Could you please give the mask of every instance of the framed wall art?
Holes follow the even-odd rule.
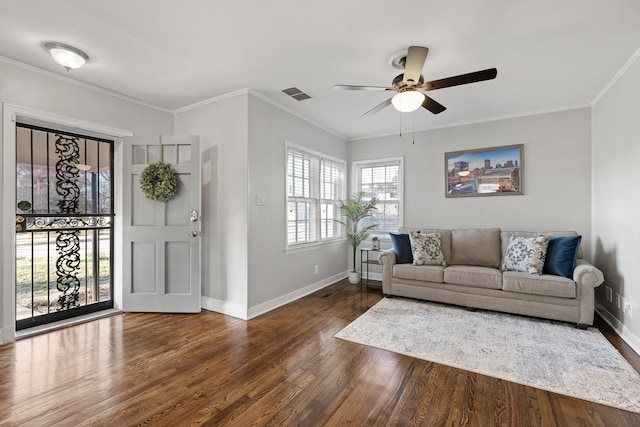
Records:
[[[487,196],[523,195],[524,144],[450,152],[445,153],[445,194],[447,198]]]

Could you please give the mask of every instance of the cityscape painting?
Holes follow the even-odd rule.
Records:
[[[445,153],[446,187],[445,192],[447,198],[498,195],[523,195],[523,144],[452,152]]]

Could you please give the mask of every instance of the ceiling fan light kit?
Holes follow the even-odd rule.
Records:
[[[61,65],[69,71],[71,69],[76,69],[82,67],[89,59],[88,55],[79,49],[62,43],[52,42],[45,44],[45,47],[56,62]]]
[[[395,68],[403,69],[405,71],[393,79],[391,87],[373,86],[333,85],[333,89],[369,91],[394,91],[398,93],[391,98],[384,101],[365,113],[363,117],[372,115],[391,105],[400,112],[412,112],[422,107],[434,114],[438,114],[446,110],[444,106],[425,94],[425,92],[454,86],[468,84],[496,78],[497,70],[493,68],[432,81],[425,82],[421,73],[428,53],[428,48],[420,46],[410,46],[406,52],[402,51],[395,54],[390,60],[390,64]]]
[[[416,91],[407,91],[396,94],[392,99],[392,103],[395,109],[401,112],[411,112],[416,110],[421,107],[425,99],[425,95],[423,93]]]

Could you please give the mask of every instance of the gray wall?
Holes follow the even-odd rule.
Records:
[[[349,144],[349,161],[404,156],[405,162],[404,176],[405,190],[404,225],[443,228],[499,227],[503,229],[548,231],[559,230],[574,230],[583,235],[585,258],[590,259],[591,228],[590,224],[591,192],[590,116],[589,109],[585,108],[441,129],[416,133],[415,138],[408,132],[402,137],[392,136],[356,141]],[[508,145],[524,143],[524,196],[495,196],[463,198],[445,198],[445,175],[444,152]]]
[[[52,73],[32,71],[0,60],[0,100],[4,102],[89,122],[132,131],[139,135],[160,135],[173,133],[173,121],[171,113],[162,111],[131,102],[124,99],[70,82],[64,77],[51,76]],[[69,73],[81,73],[80,69]]]
[[[252,317],[327,284],[346,271],[346,245],[344,241],[328,245],[321,245],[303,250],[286,252],[285,179],[285,142],[289,141],[338,158],[346,159],[346,142],[339,138],[243,90],[244,92],[176,114],[174,127],[177,134],[200,134],[203,160],[203,307],[243,318]],[[264,195],[266,203],[263,207],[255,204],[256,194]],[[319,275],[314,274],[314,266],[319,265]]]
[[[202,196],[202,285],[203,307],[245,318],[247,304],[248,274],[248,140],[248,117],[247,100],[248,94],[244,92],[233,96],[224,98],[175,115],[175,133],[199,135],[201,139],[203,191]]]
[[[640,223],[638,219],[640,207],[637,170],[640,160],[640,63],[638,53],[629,67],[593,108],[593,251],[596,265],[604,271],[605,284],[597,289],[596,298],[598,309],[616,328],[626,341],[633,345],[636,351],[640,353]],[[616,306],[616,292],[632,305],[632,316],[625,314]],[[605,286],[613,288],[613,302],[606,301]]]
[[[288,141],[335,158],[347,160],[347,144],[344,140],[263,100],[250,94],[249,99],[249,173],[250,177],[249,252],[249,307],[256,307],[287,295],[296,296],[301,289],[313,289],[336,275],[344,275],[347,269],[346,242],[319,245],[307,249],[286,252],[286,208],[285,179],[286,161],[285,142]],[[256,194],[266,195],[266,206],[257,206],[255,202]],[[315,264],[319,269],[319,274],[314,274]]]

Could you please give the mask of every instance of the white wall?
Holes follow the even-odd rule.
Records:
[[[29,67],[23,67],[0,59],[0,100],[6,109],[8,104],[48,116],[65,119],[69,118],[72,123],[84,122],[97,125],[97,128],[110,128],[129,131],[139,134],[156,135],[173,133],[173,123],[172,114],[147,107],[101,91],[93,90],[84,86],[72,83],[65,78],[54,77],[51,73],[35,71]],[[14,262],[14,255],[9,248],[13,248],[12,240],[14,237],[12,221],[15,214],[14,201],[5,199],[5,205],[0,214],[0,242],[3,242],[0,251],[0,309],[2,309],[0,342],[13,340],[14,321],[11,295],[14,291],[14,281],[9,272],[13,270],[11,266]],[[2,156],[0,163],[0,188],[11,185],[16,160]],[[2,147],[6,143],[14,144],[13,138],[5,140],[5,135],[12,134],[12,129],[2,129]]]
[[[591,166],[589,109],[585,108],[427,131],[415,134],[415,145],[411,133],[405,133],[403,137],[391,136],[351,142],[348,147],[350,161],[400,156],[405,158],[404,194],[405,200],[404,225],[443,228],[497,227],[507,229],[541,231],[574,230],[582,234],[585,258],[590,259],[591,228],[590,223],[591,197],[590,170]],[[524,143],[524,195],[462,198],[445,198],[445,177],[444,152],[508,145]],[[415,114],[427,114],[421,110]]]
[[[307,249],[286,252],[286,208],[285,179],[286,164],[285,141],[290,142],[338,159],[347,160],[347,143],[342,139],[255,96],[249,95],[249,171],[250,175],[249,210],[249,306],[256,314],[301,296],[345,276],[347,269],[347,249],[345,241],[317,246]],[[255,194],[265,195],[266,202],[265,206],[256,206]],[[315,264],[319,269],[319,274],[314,274]]]
[[[248,122],[247,91],[243,92],[176,114],[174,127],[177,134],[188,134],[201,135],[203,193],[202,198],[202,267],[202,301],[205,308],[242,318],[246,317],[248,294],[248,181],[249,177],[248,148]]]
[[[638,219],[640,210],[640,195],[637,170],[640,163],[640,63],[637,52],[629,63],[629,67],[593,108],[593,247],[595,262],[604,271],[605,283],[596,291],[597,308],[635,349],[640,353],[640,223]],[[624,313],[615,304],[616,292],[632,304],[632,316]],[[605,297],[605,286],[612,287],[614,295],[613,302],[608,302]]]

